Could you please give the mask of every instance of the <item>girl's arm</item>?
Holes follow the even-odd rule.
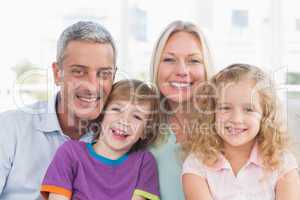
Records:
[[[209,188],[205,178],[201,177],[197,175],[191,174],[184,174],[182,178],[183,188],[186,200],[213,200],[212,196],[211,196]]]
[[[291,171],[282,176],[278,181],[276,187],[276,200],[299,200],[300,198],[300,183],[299,172],[296,170],[298,169],[295,169]]]
[[[62,195],[54,193],[50,193],[49,196],[48,200],[70,200],[68,198]]]

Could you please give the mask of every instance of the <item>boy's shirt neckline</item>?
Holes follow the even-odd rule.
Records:
[[[99,154],[94,150],[93,145],[97,142],[93,142],[91,143],[87,143],[86,146],[88,150],[89,155],[98,161],[105,165],[112,166],[117,166],[123,164],[128,158],[128,153],[126,153],[117,159],[113,160],[114,159],[110,159]]]

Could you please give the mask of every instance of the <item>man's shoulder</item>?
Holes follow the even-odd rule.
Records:
[[[35,115],[41,114],[47,112],[48,106],[48,105],[47,101],[39,101],[32,104],[18,107],[15,109],[8,110],[0,113],[0,117],[2,118],[13,117],[23,117]]]
[[[43,113],[47,112],[47,102],[41,101],[40,101],[33,104],[15,109],[6,111],[0,113],[0,125],[3,129],[7,128],[8,129],[3,131],[10,131],[8,130],[14,127],[20,127],[18,126],[24,127],[30,125],[28,126],[33,126],[34,122],[34,118],[39,118]]]

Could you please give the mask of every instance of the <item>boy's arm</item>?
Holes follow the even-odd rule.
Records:
[[[68,200],[70,199],[62,195],[53,193],[50,193],[49,196],[48,200]]]
[[[146,200],[144,199],[151,200],[159,200],[160,198],[159,187],[158,170],[155,158],[154,157],[150,152],[145,152],[143,159],[143,161],[139,174],[140,174],[139,179],[136,186],[132,199],[137,200]]]
[[[132,198],[132,200],[146,200],[146,199],[140,196],[134,195]]]
[[[66,199],[70,199],[72,195],[74,174],[73,166],[75,161],[73,157],[74,157],[72,148],[73,148],[73,141],[68,141],[59,147],[54,157],[47,170],[43,181],[41,187],[41,194],[45,199],[49,199],[49,195],[51,194],[56,197],[58,195],[65,196]],[[53,194],[57,194],[56,196]]]

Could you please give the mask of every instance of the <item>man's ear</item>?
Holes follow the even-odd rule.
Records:
[[[52,63],[52,68],[54,79],[56,86],[59,86],[63,79],[62,74],[62,70],[59,65],[55,62]]]

